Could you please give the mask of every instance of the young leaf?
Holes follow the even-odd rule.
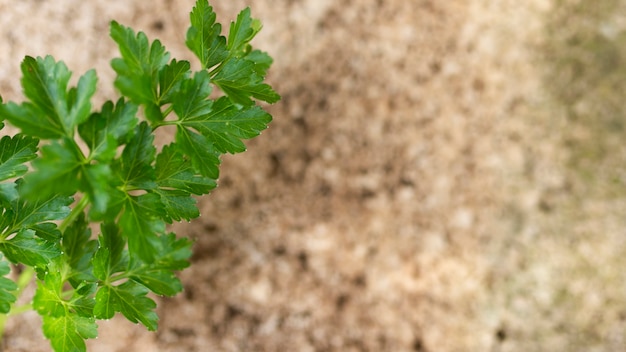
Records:
[[[15,282],[5,277],[7,275],[10,273],[10,268],[7,262],[3,260],[1,253],[0,255],[0,313],[7,314],[10,310],[11,306],[16,300],[16,296],[11,292],[17,290],[17,286]]]
[[[216,14],[206,0],[198,0],[190,15],[191,25],[187,32],[186,39],[186,44],[191,51],[199,58],[201,64],[204,69],[209,69],[226,59],[228,56],[228,51],[226,47],[226,38],[221,35],[221,25],[216,22]]]
[[[38,139],[23,135],[17,135],[13,137],[5,136],[0,139],[0,181],[15,177],[20,176],[27,172],[28,168],[23,164],[28,161],[34,159],[36,155]]]
[[[37,288],[33,300],[33,307],[40,315],[44,316],[48,315],[53,316],[61,316],[67,314],[67,308],[65,302],[62,298],[63,280],[60,268],[60,263],[56,261],[50,264],[50,266],[41,280],[37,282]]]

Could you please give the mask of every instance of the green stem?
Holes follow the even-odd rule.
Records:
[[[72,210],[71,212],[58,227],[63,234],[68,227],[72,225],[75,220],[82,214],[89,203],[89,200],[87,196],[83,196]]]

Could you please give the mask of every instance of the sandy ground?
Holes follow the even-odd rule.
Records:
[[[546,85],[546,37],[557,1],[542,0],[406,1],[257,0],[212,2],[222,21],[231,21],[246,4],[265,25],[255,44],[276,58],[268,79],[284,98],[269,109],[275,119],[268,131],[250,143],[248,153],[225,157],[218,190],[199,201],[203,216],[194,222],[174,225],[176,233],[196,239],[192,267],[181,274],[186,291],[173,299],[159,299],[160,330],[153,334],[120,318],[100,323],[100,337],[89,342],[90,351],[625,351],[624,278],[617,259],[624,250],[624,221],[614,211],[626,209],[619,196],[575,202],[588,191],[566,167],[571,153],[563,145],[566,110]],[[161,39],[174,56],[191,59],[182,41],[193,1],[156,0],[152,1],[0,0],[0,53],[0,92],[5,100],[20,100],[19,63],[24,55],[52,55],[65,62],[77,75],[95,66],[101,79],[99,101],[114,97],[109,60],[118,54],[107,34],[111,18]],[[34,313],[14,318],[9,325],[3,351],[49,351],[38,327],[39,318]],[[613,23],[623,26],[624,18],[617,15]]]

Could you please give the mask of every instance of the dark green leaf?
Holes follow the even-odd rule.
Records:
[[[35,231],[27,228],[22,228],[15,236],[7,240],[0,242],[0,250],[8,259],[14,263],[22,263],[31,266],[44,267],[48,264],[50,260],[61,255],[61,252],[57,245],[35,237]]]
[[[38,144],[38,139],[23,135],[17,135],[13,137],[5,136],[0,139],[0,181],[15,177],[20,176],[27,172],[28,168],[24,163],[35,158]]]
[[[246,8],[240,12],[235,22],[232,22],[229,31],[227,48],[230,52],[231,56],[240,56],[240,55],[248,52],[248,44],[261,29],[262,27],[261,22],[258,20],[250,18],[251,14],[250,8]]]
[[[252,138],[260,134],[261,131],[266,128],[271,120],[271,116],[258,106],[254,106],[245,108],[238,108],[230,103],[227,98],[221,98],[214,103],[212,109],[209,113],[204,115],[186,119],[181,124],[186,127],[194,128],[212,142],[216,150],[223,153],[227,152],[234,153],[243,152],[246,148],[240,139]]]
[[[164,207],[163,212],[161,216],[166,222],[171,223],[174,221],[180,221],[183,219],[188,221],[199,216],[199,211],[196,206],[196,201],[189,193],[178,190],[171,190],[158,188],[152,191],[160,196],[160,200]]]
[[[38,224],[28,227],[35,230],[35,235],[40,238],[44,239],[44,240],[52,242],[60,240],[62,236],[61,233],[56,224],[48,222]]]
[[[102,233],[98,239],[99,247],[93,259],[94,271],[94,275],[101,280],[107,282],[114,273],[120,272],[126,270],[128,266],[128,256],[124,248],[126,243],[121,235],[119,228],[113,223],[106,223],[101,226]]]
[[[254,62],[243,59],[232,58],[226,61],[213,78],[213,82],[235,103],[247,106],[254,104],[250,97],[270,103],[274,103],[280,100],[280,96],[267,84],[263,83],[264,76],[257,75],[258,69]]]
[[[104,286],[99,289],[96,295],[96,304],[94,308],[94,313],[97,318],[102,319],[109,319],[113,316],[115,312],[120,312],[130,321],[136,323],[140,322],[151,331],[155,331],[157,328],[158,317],[154,311],[156,304],[153,300],[147,297],[148,289],[132,281],[128,281],[118,286]]]
[[[137,111],[137,106],[120,98],[115,106],[112,101],[107,101],[103,106],[101,112],[93,114],[90,117],[84,124],[80,125],[78,130],[82,139],[86,142],[91,152],[90,158],[103,162],[107,162],[114,158],[116,154],[116,150],[118,146],[129,141],[138,122],[136,117]]]
[[[161,152],[157,157],[155,169],[156,169],[156,182],[160,188],[173,189],[179,190],[197,195],[206,194],[216,187],[215,180],[196,174],[190,161],[183,156],[172,144],[164,147]]]
[[[12,202],[14,202],[18,197],[17,187],[15,183],[0,183],[0,207],[8,208]],[[2,222],[0,220],[0,225]]]
[[[155,187],[154,178],[155,180],[154,170],[151,164],[154,162],[156,150],[153,144],[154,137],[151,128],[146,122],[142,122],[136,129],[135,136],[125,147],[122,153],[117,173],[125,186],[138,189],[150,189]]]
[[[135,103],[140,104],[155,105],[158,100],[157,91],[159,80],[158,73],[166,64],[169,58],[169,55],[158,39],[150,44],[148,39],[144,33],[140,32],[135,35],[134,31],[113,21],[111,25],[110,35],[118,45],[121,53],[122,58],[112,60],[111,65],[118,75],[115,81],[115,85],[124,96],[128,97]]]
[[[157,105],[161,106],[171,102],[171,96],[179,89],[181,82],[189,76],[190,64],[188,61],[178,61],[174,59],[160,71],[159,78],[159,97]]]
[[[5,235],[16,232],[20,229],[25,228],[32,228],[43,232],[43,228],[35,226],[45,222],[64,219],[70,212],[69,206],[73,200],[71,197],[55,196],[48,199],[42,200],[35,200],[31,201],[17,200],[12,204],[12,209],[5,213],[1,222],[6,228]]]
[[[124,206],[124,210],[119,220],[119,225],[123,235],[127,238],[130,256],[137,256],[147,262],[152,262],[155,256],[158,252],[157,236],[165,231],[165,223],[157,217],[163,212],[163,206],[158,195],[149,193],[139,196],[129,196]]]
[[[71,146],[73,142],[62,143],[54,142],[52,144],[43,146],[41,156],[33,161],[33,165],[36,171],[28,174],[25,178],[24,186],[21,193],[30,198],[34,197],[45,198],[57,193],[68,194],[73,194],[79,189],[79,176],[83,162],[75,149]]]
[[[194,132],[191,130],[177,125],[176,144],[180,151],[190,158],[194,170],[203,176],[213,179],[217,179],[219,175],[219,167],[220,161],[218,155],[219,155],[215,150],[212,143],[204,136]]]
[[[44,138],[58,138],[63,136],[72,137],[75,127],[87,119],[90,113],[91,107],[90,100],[96,89],[97,78],[94,70],[90,70],[83,76],[79,80],[77,89],[68,90],[68,82],[72,74],[63,62],[57,62],[49,55],[44,58],[38,58],[26,57],[21,66],[23,75],[22,82],[25,95],[30,99],[30,103],[24,103],[20,106],[12,103],[5,105],[1,112],[11,123],[20,128],[27,134]]]
[[[211,111],[213,101],[208,99],[211,92],[210,79],[208,72],[204,71],[200,71],[195,74],[193,78],[187,78],[182,83],[179,91],[172,97],[174,111],[180,120],[184,120],[204,115]]]
[[[91,270],[92,266],[91,259],[95,252],[97,247],[97,242],[91,239],[91,231],[88,227],[84,215],[80,215],[74,222],[63,234],[61,245],[67,263],[73,271],[69,278],[75,288],[81,281],[88,280],[92,278]]]
[[[186,44],[191,51],[199,58],[203,68],[207,69],[212,67],[225,60],[228,56],[228,51],[226,48],[226,38],[221,35],[221,25],[216,22],[216,14],[206,0],[198,0],[190,15],[191,25],[187,32],[186,39]]]

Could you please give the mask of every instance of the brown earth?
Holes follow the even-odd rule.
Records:
[[[546,27],[556,1],[479,0],[475,1],[395,0],[353,0],[213,1],[220,21],[231,21],[246,4],[265,27],[254,43],[276,59],[268,79],[284,99],[268,108],[275,118],[270,129],[251,142],[245,154],[225,157],[218,190],[199,201],[202,218],[174,226],[176,232],[196,240],[192,267],[181,274],[186,291],[172,299],[158,298],[160,329],[154,334],[121,318],[99,323],[100,338],[89,341],[90,351],[574,351],[585,346],[576,335],[600,333],[597,351],[626,350],[623,319],[603,320],[607,295],[588,298],[590,281],[570,279],[584,303],[558,306],[559,294],[570,289],[561,279],[580,260],[592,260],[597,249],[573,245],[567,238],[546,235],[568,231],[554,225],[568,219],[549,210],[566,203],[570,185],[565,166],[568,153],[560,143],[562,123],[542,121],[545,116],[558,114],[544,85],[546,66],[541,63]],[[184,46],[187,17],[194,1],[157,0],[153,1],[0,0],[1,41],[0,92],[5,100],[21,100],[18,65],[24,55],[52,55],[65,62],[77,75],[95,66],[100,76],[100,101],[114,96],[109,60],[118,54],[107,34],[109,21],[113,19],[162,40],[175,57],[192,59]],[[11,319],[3,351],[49,351],[36,314],[31,313]],[[614,254],[626,245],[604,237],[599,242]],[[623,233],[623,222],[603,216],[605,227]],[[577,321],[586,326],[607,323],[607,331],[581,329]]]

